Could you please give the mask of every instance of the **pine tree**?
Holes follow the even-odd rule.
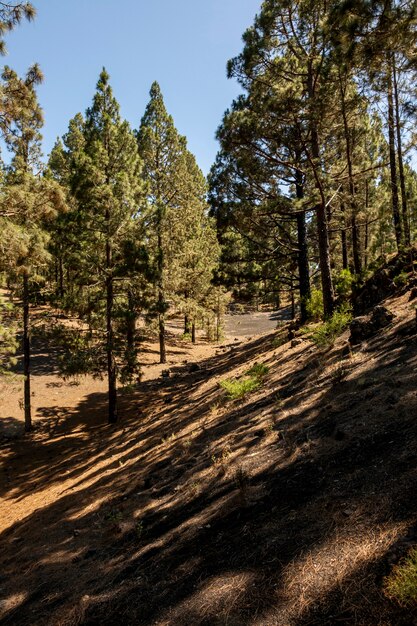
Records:
[[[167,112],[159,85],[154,81],[150,91],[150,99],[141,122],[137,137],[139,153],[144,163],[142,175],[146,187],[147,203],[145,219],[150,260],[156,279],[156,295],[154,307],[158,320],[158,327],[161,363],[166,363],[165,324],[165,315],[168,308],[167,285],[167,255],[169,250],[173,259],[172,243],[176,240],[172,237],[170,229],[178,214],[179,219],[184,186],[185,164],[185,140],[176,131],[172,117]]]
[[[41,79],[39,68],[35,66],[28,71],[25,79],[20,79],[14,71],[6,66],[2,76],[4,83],[2,96],[5,100],[14,98],[13,122],[9,123],[4,136],[6,144],[12,155],[11,164],[7,170],[3,191],[0,212],[9,223],[9,229],[5,229],[14,241],[14,246],[18,253],[13,263],[9,260],[9,272],[13,271],[22,281],[23,340],[24,400],[25,426],[26,432],[32,428],[31,406],[31,391],[30,362],[31,358],[30,335],[30,294],[31,282],[37,279],[39,272],[46,267],[49,257],[47,250],[48,235],[45,228],[47,221],[53,218],[56,212],[65,208],[64,198],[59,187],[53,183],[40,177],[41,166],[40,161],[40,132],[43,122],[42,112],[38,103],[35,88]]]
[[[79,118],[74,121],[66,141],[71,152],[69,181],[71,190],[77,203],[77,210],[82,228],[79,256],[80,270],[79,277],[82,281],[82,292],[87,294],[90,322],[94,319],[100,335],[102,330],[102,319],[105,326],[104,345],[108,383],[109,423],[114,423],[118,420],[117,403],[117,387],[118,365],[116,355],[117,347],[115,323],[117,301],[125,297],[123,290],[123,275],[120,270],[124,267],[123,248],[132,218],[139,211],[141,189],[139,176],[140,172],[140,161],[136,148],[135,138],[127,122],[121,119],[118,104],[113,95],[107,72],[103,69],[100,75],[92,105],[86,112],[85,124],[81,125]],[[100,298],[104,290],[105,304]]]

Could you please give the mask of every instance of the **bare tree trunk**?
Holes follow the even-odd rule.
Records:
[[[164,255],[162,237],[162,211],[160,207],[158,209],[158,307],[159,311],[158,313],[159,335],[160,357],[160,363],[165,364],[167,359],[166,354],[165,331],[165,297],[163,281],[164,261]]]
[[[392,63],[393,75],[394,100],[395,104],[395,122],[397,138],[397,149],[399,174],[402,204],[402,218],[404,234],[404,241],[407,246],[410,246],[411,239],[410,236],[410,228],[408,212],[405,178],[403,158],[402,148],[401,127],[400,112],[398,86],[397,75],[395,63],[395,56]]]
[[[190,334],[191,332],[191,328],[189,315],[188,317],[187,313],[184,317],[184,333],[186,334]]]
[[[126,322],[126,333],[127,355],[127,364],[129,375],[132,376],[136,372],[137,366],[136,336],[136,326],[137,314],[133,295],[130,289],[128,291],[128,308]]]
[[[113,263],[112,256],[112,247],[108,236],[106,244],[106,268],[107,272],[106,281],[106,320],[107,342],[106,348],[107,354],[108,386],[108,422],[112,424],[116,423],[118,419],[117,408],[117,376],[116,365],[114,355],[114,340],[113,317],[114,294],[113,285],[112,267]]]
[[[291,306],[291,319],[294,320],[296,316],[295,303],[295,298],[293,282],[293,278],[291,278],[290,290]]]
[[[368,266],[369,240],[369,225],[368,218],[369,196],[369,184],[367,178],[365,181],[365,213],[366,217],[365,226],[365,230],[364,253],[364,266],[366,270]]]
[[[28,432],[32,429],[31,406],[30,364],[31,352],[29,330],[29,278],[26,270],[23,277],[23,355],[24,377],[24,405],[25,427],[25,431]]]
[[[357,208],[353,170],[352,153],[350,132],[346,104],[346,84],[347,78],[339,73],[340,98],[343,121],[346,153],[346,160],[348,168],[348,185],[351,209],[352,246],[354,269],[356,274],[361,274],[361,268],[360,239],[359,228],[356,220]]]
[[[349,267],[348,250],[347,241],[346,224],[345,209],[343,202],[340,207],[341,212],[342,216],[341,223],[341,236],[342,258],[342,266],[344,270],[347,270]]]
[[[312,111],[312,117],[310,121],[311,149],[314,172],[316,180],[316,186],[320,194],[320,200],[316,208],[317,229],[318,235],[319,259],[323,297],[324,313],[325,317],[329,317],[333,314],[334,308],[334,294],[331,270],[330,248],[328,220],[325,196],[322,188],[320,182],[318,170],[320,161],[320,153],[319,136],[317,126],[317,122]],[[310,101],[314,105],[315,93],[315,86],[312,64],[310,60],[308,71],[308,88]]]
[[[194,320],[193,319],[192,326],[192,343],[195,344],[196,342],[196,325]]]
[[[300,299],[300,310],[301,322],[303,323],[308,319],[307,306],[307,302],[311,294],[309,267],[308,253],[307,234],[305,213],[300,211],[297,215],[298,258],[299,283]],[[296,185],[296,191],[297,199],[301,200],[304,196],[304,191],[302,181],[302,176],[301,172],[297,172]]]
[[[397,248],[400,249],[403,242],[403,232],[399,207],[398,185],[397,178],[396,153],[395,146],[395,135],[394,130],[395,126],[394,117],[393,87],[392,82],[391,66],[389,65],[387,73],[387,77],[388,83],[387,88],[388,110],[389,151],[390,169],[392,204],[393,220],[397,245]]]

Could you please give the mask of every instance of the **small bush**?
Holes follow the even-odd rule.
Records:
[[[140,520],[136,522],[135,527],[135,531],[136,537],[139,541],[141,539],[144,533],[144,526],[143,521]]]
[[[391,599],[397,602],[402,606],[417,606],[417,548],[414,548],[403,562],[396,566],[391,574],[385,579],[384,588],[385,594]]]
[[[331,318],[321,324],[311,335],[311,340],[319,347],[323,347],[332,345],[337,337],[344,332],[344,331],[349,325],[352,319],[352,314],[349,308],[345,307],[335,312]]]
[[[313,320],[318,321],[323,318],[324,312],[323,295],[320,289],[312,289],[310,298],[307,300],[306,307],[307,313],[309,318]]]
[[[401,273],[394,277],[393,281],[396,287],[401,287],[406,285],[408,281],[408,274],[405,272],[401,272]]]
[[[252,367],[252,368],[247,371],[246,374],[251,377],[262,378],[268,374],[269,370],[269,369],[265,364],[261,363],[255,363]]]
[[[260,388],[261,382],[258,378],[246,377],[239,379],[225,380],[220,382],[220,386],[227,392],[229,399],[238,399],[243,397],[247,394],[256,390]]]
[[[289,341],[288,338],[288,333],[283,334],[282,332],[278,332],[272,341],[272,348],[276,348],[280,347]]]
[[[229,399],[238,399],[243,397],[247,394],[256,390],[261,386],[263,378],[268,374],[269,369],[264,363],[255,363],[246,373],[244,377],[237,379],[229,379],[220,382],[220,385],[228,394]]]
[[[335,287],[336,285],[336,292],[340,298],[346,300],[351,296],[352,290],[352,286],[355,281],[355,277],[352,274],[349,269],[343,269],[339,274],[336,280]]]
[[[192,337],[190,333],[188,331],[187,333],[183,333],[179,338],[181,341],[188,342],[188,343],[192,341]]]

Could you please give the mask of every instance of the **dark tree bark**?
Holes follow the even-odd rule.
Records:
[[[408,212],[406,188],[402,146],[400,112],[397,73],[395,62],[395,58],[393,58],[392,69],[393,67],[393,84],[395,108],[395,121],[397,140],[397,149],[399,176],[401,193],[402,205],[402,217],[404,236],[404,241],[405,245],[410,246],[411,241],[410,232],[410,228]]]
[[[311,294],[309,267],[308,254],[307,234],[305,213],[300,211],[297,215],[298,258],[299,283],[300,299],[300,310],[301,322],[305,322],[308,318],[307,307],[307,302]],[[304,191],[302,181],[302,176],[301,172],[297,172],[296,191],[297,199],[301,200],[304,196]]]
[[[184,333],[187,334],[191,334],[191,324],[189,316],[186,314],[184,317]]]
[[[398,249],[401,248],[403,241],[403,232],[399,207],[398,183],[397,178],[395,139],[394,105],[391,67],[388,67],[387,78],[388,82],[387,87],[388,111],[389,156],[390,164],[390,174],[391,188],[392,204],[393,220],[396,239]]]
[[[165,364],[167,359],[166,356],[165,329],[165,298],[163,282],[164,258],[163,252],[162,231],[161,233],[162,225],[162,209],[158,207],[158,307],[159,311],[158,315],[159,329],[160,362],[160,363]]]
[[[126,322],[126,335],[128,370],[130,375],[133,375],[136,370],[137,363],[136,348],[136,326],[137,314],[133,296],[130,289],[128,292],[128,308]]]
[[[108,422],[112,424],[116,423],[118,419],[117,406],[117,377],[116,364],[114,356],[114,338],[113,319],[114,289],[112,271],[113,262],[112,259],[112,247],[109,237],[106,243],[106,268],[107,272],[106,281],[106,320],[107,340],[106,344],[107,360],[108,382]],[[106,217],[109,221],[109,216],[107,213]]]
[[[347,243],[346,220],[345,211],[345,207],[343,202],[340,207],[341,213],[341,237],[342,259],[342,268],[345,270],[349,269],[348,247]]]
[[[357,207],[353,169],[352,155],[351,138],[349,126],[348,115],[346,105],[346,78],[339,73],[340,99],[343,122],[345,142],[346,159],[348,170],[348,185],[351,209],[352,248],[354,268],[355,274],[360,274],[362,269],[360,249],[360,236],[359,229],[356,218],[357,212]]]
[[[311,149],[316,186],[320,194],[320,200],[316,208],[317,229],[318,235],[319,259],[323,297],[324,313],[325,317],[329,317],[333,314],[334,308],[334,294],[331,270],[330,245],[329,236],[328,220],[325,196],[320,181],[318,171],[320,159],[320,151],[319,136],[316,117],[314,109],[315,89],[315,84],[312,65],[312,61],[310,61],[308,71],[308,86],[309,98],[312,105],[310,125]]]
[[[25,271],[23,278],[23,349],[24,383],[24,405],[25,427],[25,431],[28,432],[32,429],[31,408],[31,394],[30,365],[31,351],[29,331],[29,278],[27,273]]]

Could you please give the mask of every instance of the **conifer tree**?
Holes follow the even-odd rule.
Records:
[[[147,206],[145,218],[147,229],[147,237],[150,259],[156,279],[156,295],[154,308],[158,318],[158,328],[161,364],[166,362],[165,326],[165,315],[168,308],[167,288],[167,255],[169,250],[172,259],[174,255],[173,245],[175,241],[170,230],[174,221],[180,218],[180,209],[184,191],[185,159],[185,140],[177,132],[172,117],[167,112],[159,84],[154,82],[150,91],[150,99],[141,122],[137,136],[139,152],[144,164],[142,176],[146,186]]]
[[[79,115],[70,124],[69,132],[65,138],[67,154],[57,145],[50,165],[56,176],[63,176],[77,204],[70,219],[77,240],[70,241],[70,254],[77,259],[78,296],[71,304],[94,330],[91,336],[95,353],[93,367],[99,366],[102,347],[104,351],[108,382],[108,423],[114,423],[118,420],[117,403],[117,379],[119,372],[116,324],[117,312],[126,300],[125,246],[130,232],[131,220],[139,212],[141,195],[140,172],[141,163],[137,152],[135,138],[127,122],[121,119],[119,106],[113,95],[107,72],[103,69],[100,75],[92,105],[86,112],[85,123]]]
[[[56,212],[65,208],[64,198],[60,188],[53,183],[40,177],[41,168],[40,159],[40,132],[43,122],[42,112],[38,103],[35,88],[42,78],[38,66],[29,69],[25,79],[20,79],[14,71],[7,67],[3,71],[3,98],[7,100],[10,96],[14,101],[13,122],[8,125],[4,136],[6,144],[12,155],[11,165],[8,167],[1,202],[0,214],[10,224],[6,231],[14,242],[13,246],[18,252],[15,259],[9,259],[8,271],[20,276],[22,281],[23,339],[24,400],[25,428],[27,432],[32,428],[30,361],[31,357],[30,336],[30,293],[31,283],[46,265],[49,259],[47,248],[48,236],[46,230],[46,223],[55,216]]]
[[[298,138],[299,148],[290,156],[290,164],[294,171],[308,174],[302,192],[308,191],[308,200],[315,213],[319,259],[325,315],[331,315],[334,308],[334,294],[331,268],[328,205],[331,195],[323,162],[323,151],[331,136],[335,120],[330,103],[334,101],[335,85],[332,73],[333,63],[330,53],[331,44],[328,26],[329,8],[327,3],[301,0],[291,3],[265,0],[253,27],[246,32],[244,38],[245,46],[243,52],[229,63],[229,76],[236,77],[250,96],[254,90],[263,91],[273,105],[280,128],[292,133]],[[302,170],[297,163],[301,160],[305,165]]]
[[[208,216],[206,181],[193,156],[188,149],[186,139],[176,131],[172,117],[167,112],[159,85],[155,82],[150,89],[150,98],[137,135],[139,152],[144,162],[142,177],[146,186],[147,204],[144,220],[149,257],[155,279],[156,295],[153,308],[158,318],[160,353],[160,363],[166,363],[165,326],[165,315],[170,302],[185,316],[185,333],[191,332],[194,342],[197,319],[202,317],[206,298],[212,287],[213,274],[218,262],[219,250],[214,223]]]

